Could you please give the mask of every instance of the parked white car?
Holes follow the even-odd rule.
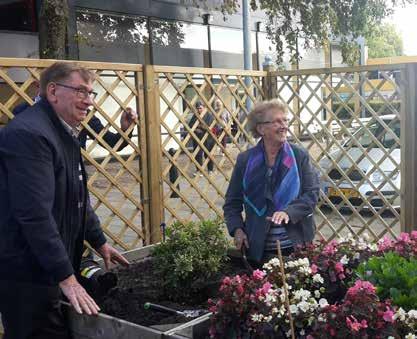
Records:
[[[353,135],[353,137],[343,143],[343,147],[346,154],[340,149],[330,153],[319,162],[322,172],[322,190],[333,204],[343,203],[343,195],[355,206],[359,206],[365,201],[362,208],[366,209],[372,206],[377,210],[387,205],[375,191],[379,191],[394,208],[399,209],[400,205],[400,198],[398,193],[400,189],[400,147],[396,140],[400,135],[400,121],[396,115],[386,115],[378,117],[390,128],[386,131],[382,124],[374,118],[369,120],[364,127],[360,127]],[[372,139],[371,134],[381,143],[384,149],[380,148]],[[366,151],[365,155],[359,146],[360,144]],[[387,151],[389,156],[380,161],[384,156]],[[357,164],[358,169],[352,165]],[[347,180],[346,176],[351,180]]]

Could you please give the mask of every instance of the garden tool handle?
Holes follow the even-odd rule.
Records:
[[[152,309],[154,310],[172,314],[180,315],[184,315],[183,312],[170,308],[165,306],[152,303],[148,302],[147,301],[144,305],[144,308],[147,309]]]
[[[246,253],[246,246],[243,244],[241,248],[242,259],[245,266],[250,272],[253,272],[254,270],[247,260]]]

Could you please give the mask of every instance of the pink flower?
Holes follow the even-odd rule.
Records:
[[[239,296],[242,296],[240,295],[244,294],[244,289],[242,285],[238,285],[236,288],[236,291]]]
[[[230,277],[226,276],[223,280],[222,283],[224,285],[228,285],[232,282],[231,281]]]
[[[342,280],[346,278],[346,276],[342,273],[340,274],[338,274],[339,281],[340,280]]]
[[[383,319],[387,322],[392,323],[394,322],[394,317],[393,319],[394,313],[387,305],[386,310],[383,315]]]
[[[417,240],[417,231],[412,231],[411,233],[411,237],[413,240]]]
[[[361,322],[357,322],[359,321],[353,316],[349,316],[351,317],[346,317],[346,323],[349,328],[353,331],[355,332],[359,332],[362,328],[366,328],[368,327],[367,322],[366,320],[362,320]],[[353,320],[353,321],[351,320],[352,318]]]
[[[254,271],[253,272],[252,277],[253,275],[254,280],[262,280],[265,276],[265,272],[262,271],[258,269]]]
[[[316,274],[318,272],[318,268],[317,265],[313,264],[312,264],[310,268],[311,269],[311,273],[314,274]]]
[[[341,262],[337,262],[335,265],[335,269],[337,273],[343,273],[344,271],[344,267],[342,263]]]
[[[349,288],[346,294],[349,297],[354,297],[356,296],[358,292],[364,292],[368,294],[373,294],[376,292],[376,288],[371,283],[367,281],[357,280],[355,283],[355,285],[353,287]]]
[[[263,292],[266,293],[270,290],[272,286],[271,283],[267,282],[263,284],[262,289]]]
[[[403,242],[409,243],[411,242],[410,237],[410,235],[408,233],[402,232],[399,237],[400,242],[401,241],[405,241]]]
[[[391,239],[386,236],[384,236],[378,243],[378,250],[380,251],[384,251],[391,248],[393,244],[393,241]]]
[[[328,255],[332,255],[336,253],[337,242],[334,240],[332,240],[325,246],[323,250],[323,254]]]
[[[367,320],[363,319],[361,322],[362,329],[363,327],[364,329],[368,327]]]

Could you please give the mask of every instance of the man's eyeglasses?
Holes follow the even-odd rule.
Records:
[[[85,99],[88,97],[93,100],[96,98],[97,94],[97,92],[93,91],[88,91],[84,88],[75,87],[59,83],[55,83],[56,85],[76,91],[77,95],[77,97],[81,99]]]

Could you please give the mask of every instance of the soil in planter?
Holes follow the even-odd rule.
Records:
[[[109,315],[145,326],[165,324],[183,323],[192,320],[192,318],[185,318],[184,316],[172,315],[150,309],[144,309],[144,303],[150,302],[169,307],[179,311],[186,310],[204,309],[208,311],[207,299],[215,297],[223,277],[229,275],[248,273],[243,264],[240,258],[231,258],[225,265],[221,272],[210,281],[205,281],[199,292],[195,295],[191,295],[189,300],[185,300],[181,303],[170,301],[164,295],[159,280],[156,276],[152,258],[131,263],[130,267],[127,269],[122,268],[115,270],[119,278],[118,287],[113,290],[105,297],[98,301],[102,311]]]

